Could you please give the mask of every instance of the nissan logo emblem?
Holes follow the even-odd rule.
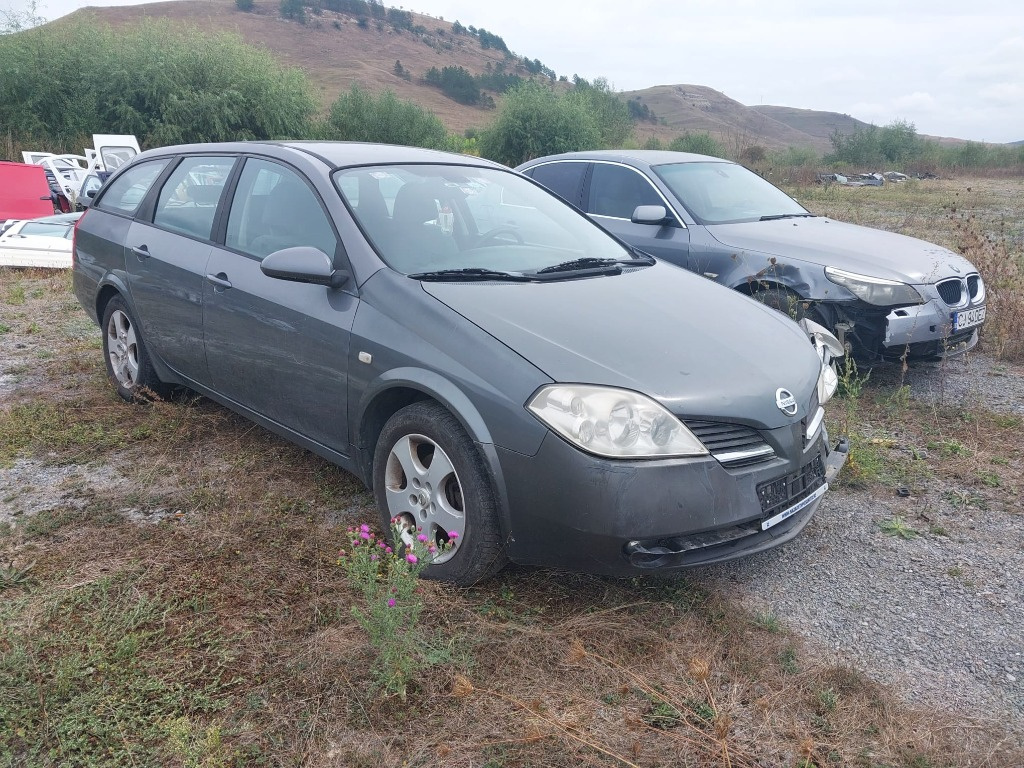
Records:
[[[796,414],[799,407],[792,393],[783,388],[778,388],[776,394],[776,403],[781,412],[788,416],[792,416]]]

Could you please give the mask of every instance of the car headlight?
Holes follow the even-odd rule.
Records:
[[[708,450],[673,414],[648,397],[632,391],[601,386],[556,384],[542,387],[527,404],[527,408],[552,430],[584,451],[611,458],[645,458],[699,456],[708,454]]]
[[[829,364],[823,363],[817,384],[817,392],[819,404],[823,405],[831,399],[837,390],[838,384],[838,375],[833,365]]]
[[[882,306],[892,305],[923,304],[924,300],[916,289],[905,283],[849,272],[831,267],[825,267],[825,275],[829,280],[846,288],[860,299],[870,304]]]

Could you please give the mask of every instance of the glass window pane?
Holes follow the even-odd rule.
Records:
[[[663,201],[647,179],[638,172],[628,167],[603,163],[596,163],[593,168],[587,210],[591,214],[627,219],[631,219],[635,208],[640,205],[665,205]]]
[[[232,157],[204,157],[186,157],[175,169],[165,183],[159,195],[153,221],[156,225],[202,239],[210,239],[219,200],[234,161]]]
[[[337,249],[337,238],[317,196],[297,173],[279,164],[259,159],[248,159],[240,176],[229,215],[225,242],[226,246],[260,258],[285,248],[301,246],[315,247],[333,258]]]
[[[168,159],[160,159],[142,163],[130,168],[113,180],[96,204],[98,208],[134,214],[154,182],[167,164]]]

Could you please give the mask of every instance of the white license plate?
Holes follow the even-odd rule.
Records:
[[[761,530],[764,531],[782,522],[808,506],[825,493],[829,487],[827,483],[825,483],[810,495],[794,505],[770,518],[761,522]]]
[[[986,316],[986,307],[982,306],[953,313],[953,331],[960,331],[983,323]]]

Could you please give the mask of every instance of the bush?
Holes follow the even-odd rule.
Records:
[[[324,139],[390,143],[439,149],[448,146],[447,132],[440,120],[432,113],[411,102],[398,99],[389,89],[376,97],[354,83],[349,92],[340,96],[332,105],[324,129]]]
[[[672,141],[669,145],[669,149],[673,151],[687,152],[718,157],[724,157],[726,153],[724,146],[717,141],[707,132],[697,133],[686,132]]]
[[[239,10],[245,12],[249,12],[253,10],[255,6],[254,0],[235,0],[236,6]]]
[[[506,95],[496,119],[481,135],[480,150],[483,156],[512,167],[529,159],[549,154],[597,148],[601,145],[601,134],[594,116],[589,110],[589,102],[585,99],[575,99],[533,82],[528,82],[509,91]]]
[[[144,146],[194,142],[298,137],[309,133],[316,106],[308,80],[299,70],[283,67],[268,52],[244,43],[236,33],[207,33],[196,28],[164,22],[145,22],[116,29],[87,19],[53,24],[16,35],[0,36],[0,71],[13,75],[0,77],[0,121],[17,141],[30,136],[48,146],[61,146],[98,131],[135,134]]]

